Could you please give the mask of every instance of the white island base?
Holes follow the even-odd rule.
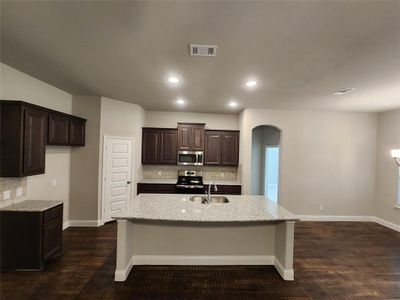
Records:
[[[144,220],[125,218],[118,218],[117,248],[117,258],[115,276],[115,281],[125,281],[134,265],[274,265],[277,270],[284,280],[294,280],[293,260],[294,220],[257,221],[253,222],[200,222],[178,221]]]

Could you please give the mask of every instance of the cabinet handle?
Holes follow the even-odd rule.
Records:
[[[131,184],[131,181],[127,181],[127,184]]]

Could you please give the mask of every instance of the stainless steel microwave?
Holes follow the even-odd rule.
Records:
[[[203,156],[203,151],[178,151],[178,155],[177,162],[178,160],[178,165],[203,165],[203,160],[204,154]]]

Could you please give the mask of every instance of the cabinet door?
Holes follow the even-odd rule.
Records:
[[[192,126],[190,125],[179,125],[178,128],[178,150],[186,150],[186,151],[190,150],[191,145],[192,133]]]
[[[171,129],[162,129],[160,132],[160,163],[165,164],[176,164],[177,162],[177,142],[178,138],[177,134],[177,130]]]
[[[219,165],[221,161],[221,133],[217,131],[206,131],[205,136],[205,149],[204,153],[205,159],[204,163],[207,165]]]
[[[159,184],[158,187],[158,193],[167,194],[172,194],[176,193],[176,185],[174,184]]]
[[[70,126],[70,145],[73,146],[84,146],[85,144],[85,121],[80,119],[71,118],[69,122]]]
[[[62,249],[62,217],[59,217],[47,222],[43,224],[43,253],[42,251],[43,260],[46,260],[51,257],[61,253]]]
[[[203,151],[204,149],[204,125],[192,125],[191,140],[191,145],[190,150],[195,151]]]
[[[221,164],[224,165],[229,165],[233,166],[238,165],[238,156],[239,146],[238,139],[239,141],[239,136],[238,132],[222,132],[221,135],[221,145],[222,149],[221,154]]]
[[[23,168],[22,175],[26,175],[43,174],[45,171],[45,155],[46,133],[46,112],[42,110],[26,107],[25,106],[24,113],[24,133]]]
[[[224,194],[231,195],[241,195],[241,185],[225,185],[221,186],[221,190],[222,189]]]
[[[70,127],[69,122],[70,118],[63,115],[54,114],[53,112],[48,115],[48,134],[47,145],[69,145],[70,141]]]
[[[142,163],[145,164],[156,164],[160,162],[160,155],[159,157],[160,149],[160,130],[154,129],[143,129],[142,136]]]

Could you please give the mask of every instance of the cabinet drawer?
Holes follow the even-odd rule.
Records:
[[[45,223],[54,219],[60,217],[62,221],[63,211],[63,205],[59,205],[55,207],[45,211],[43,214],[43,223]]]

